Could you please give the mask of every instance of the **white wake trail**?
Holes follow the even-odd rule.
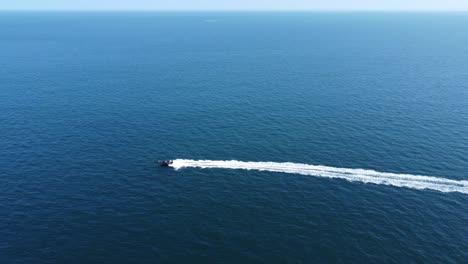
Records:
[[[417,189],[429,189],[444,192],[456,192],[468,194],[468,181],[464,180],[452,180],[438,177],[418,175],[390,173],[364,169],[359,169],[341,168],[317,165],[311,165],[298,163],[282,162],[247,162],[232,160],[201,160],[175,159],[171,165],[174,169],[179,169],[187,167],[203,168],[235,169],[264,171],[297,174],[319,177],[344,179],[349,181],[387,185]]]

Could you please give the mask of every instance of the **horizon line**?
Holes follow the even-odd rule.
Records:
[[[453,13],[461,13],[468,12],[468,9],[18,9],[4,9],[0,8],[0,12],[195,12],[193,13],[200,12],[350,12],[401,12],[436,13],[444,13],[448,12]]]

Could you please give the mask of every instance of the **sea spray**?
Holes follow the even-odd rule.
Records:
[[[369,183],[394,186],[399,187],[404,187],[422,190],[423,189],[429,189],[444,192],[456,192],[468,194],[468,181],[462,180],[461,181],[431,176],[382,172],[365,169],[360,169],[342,168],[318,165],[314,165],[286,162],[248,162],[233,160],[202,160],[176,159],[171,166],[176,169],[187,167],[201,168],[205,169],[210,168],[227,169],[252,170],[287,173],[305,175],[319,177],[343,179],[354,182]]]

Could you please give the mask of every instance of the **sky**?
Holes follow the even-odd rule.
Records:
[[[327,10],[362,11],[376,10],[385,11],[468,11],[468,0],[0,0],[0,10],[116,10],[120,11],[131,10],[192,10],[196,11],[209,10],[305,10]]]

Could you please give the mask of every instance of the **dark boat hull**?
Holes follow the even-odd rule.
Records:
[[[174,162],[171,160],[166,160],[162,161],[157,161],[157,163],[158,163],[160,167],[168,167]]]

